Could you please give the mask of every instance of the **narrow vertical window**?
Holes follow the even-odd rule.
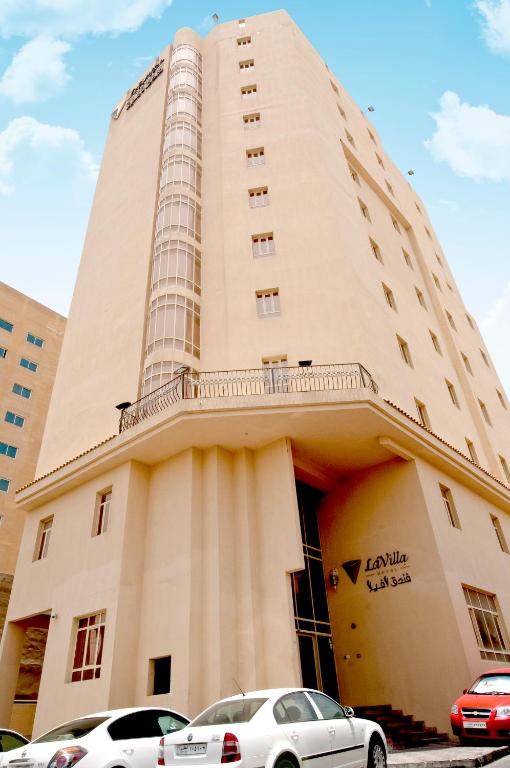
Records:
[[[96,506],[94,520],[94,531],[93,535],[97,536],[103,534],[108,530],[109,524],[111,499],[113,491],[109,490],[97,495],[96,502]]]
[[[489,426],[493,426],[486,406],[484,402],[479,399],[478,398],[479,405],[484,419]]]
[[[490,367],[489,361],[487,356],[485,352],[481,349],[480,350],[481,356],[484,362],[487,367]]]
[[[337,103],[337,107],[340,114],[343,119],[346,119],[346,114],[343,108],[338,104]]]
[[[442,292],[442,290],[440,282],[438,277],[433,273],[432,274],[434,281],[435,284],[438,290]]]
[[[362,200],[358,198],[358,201],[360,209],[362,215],[367,221],[371,222],[371,219],[370,214],[366,205]]]
[[[376,153],[376,156],[378,164],[384,169],[384,164],[382,159],[378,153]]]
[[[465,367],[468,373],[472,374],[473,376],[473,372],[468,356],[461,352],[461,356]]]
[[[496,603],[496,595],[463,585],[463,590],[471,621],[476,638],[481,658],[493,661],[510,661],[510,647],[507,632],[499,613]]]
[[[356,147],[356,145],[353,137],[347,129],[345,129],[345,134],[348,141],[355,149]]]
[[[44,559],[47,555],[50,542],[53,523],[53,516],[40,521],[34,556],[34,561]]]
[[[383,260],[382,255],[380,249],[378,245],[375,241],[370,238],[370,243],[373,255],[380,263],[383,263]]]
[[[491,521],[499,544],[502,551],[508,554],[509,552],[508,546],[501,525],[500,520],[495,516],[491,514]]]
[[[393,227],[399,234],[401,234],[401,230],[400,225],[396,218],[393,216],[391,216],[391,219]]]
[[[407,342],[399,336],[397,334],[397,341],[401,356],[403,360],[408,366],[412,368],[413,366],[410,350]]]
[[[383,290],[387,304],[391,308],[395,311],[397,311],[395,299],[392,291],[389,287],[382,283]]]
[[[475,447],[472,441],[467,438],[465,438],[466,444],[470,458],[475,464],[479,464],[479,460],[476,451]]]
[[[424,403],[415,398],[415,404],[419,420],[422,426],[430,430],[430,422],[427,409]]]
[[[405,262],[409,268],[413,269],[413,266],[412,261],[410,256],[403,248],[402,250]]]
[[[461,527],[459,519],[450,489],[442,484],[439,484],[441,494],[448,519],[452,527],[459,529],[461,529]]]
[[[415,291],[418,301],[422,307],[427,311],[427,307],[424,295],[422,291],[420,290],[415,286]]]
[[[456,327],[453,317],[449,312],[445,310],[448,321],[453,330],[457,330]]]
[[[442,351],[440,345],[437,335],[435,334],[430,330],[429,329],[430,336],[434,347],[437,353],[442,355]]]
[[[349,165],[349,169],[350,175],[353,181],[359,186],[361,186],[358,173],[355,170],[351,165]]]
[[[171,656],[163,656],[165,657],[154,658],[149,660],[149,678],[148,695],[156,695],[170,693],[171,687]]]
[[[510,484],[510,469],[506,460],[503,456],[499,455],[499,458],[502,469],[505,477],[508,484]]]
[[[445,379],[445,381],[452,403],[458,408],[460,408],[460,404],[458,398],[454,385],[452,383]]]

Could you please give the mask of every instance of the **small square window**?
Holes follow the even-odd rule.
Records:
[[[411,258],[409,254],[404,249],[402,250],[405,262],[409,268],[413,269],[413,266]]]
[[[24,398],[26,399],[30,399],[32,392],[31,390],[16,383],[14,383],[12,388],[12,392],[19,395]]]
[[[468,356],[461,352],[461,356],[465,367],[468,373],[472,374],[473,376],[473,372]]]
[[[424,403],[415,398],[415,403],[419,421],[424,428],[430,429],[430,422],[427,409]]]
[[[509,484],[510,486],[510,469],[506,460],[503,456],[499,455],[499,458],[500,462],[507,484]]]
[[[0,477],[0,492],[8,492],[9,490],[10,484],[10,480],[6,478]]]
[[[12,323],[1,318],[0,319],[0,329],[2,329],[8,332],[12,332],[14,327],[13,323]]]
[[[456,327],[453,317],[449,312],[445,310],[448,321],[453,330],[457,330]]]
[[[362,200],[358,198],[359,207],[363,217],[368,221],[371,222],[371,218],[368,209],[366,205]]]
[[[149,660],[149,678],[148,695],[157,695],[170,693],[171,689],[171,656],[162,656],[164,657],[154,658]]]
[[[450,489],[440,483],[439,486],[445,509],[446,509],[448,519],[452,527],[459,529],[461,529],[460,521],[457,512]]]
[[[33,560],[35,561],[43,559],[47,557],[51,537],[53,522],[53,516],[40,521]]]
[[[480,350],[481,356],[484,362],[487,367],[490,367],[489,361],[487,356],[485,352],[481,349]]]
[[[415,286],[415,290],[418,301],[422,307],[427,311],[427,307],[424,295],[422,291],[420,290]]]
[[[412,368],[413,366],[410,350],[407,342],[399,336],[397,334],[397,341],[401,356],[403,360],[408,366]]]
[[[242,86],[240,90],[241,90],[241,97],[244,99],[253,98],[257,93],[257,85],[255,84],[251,84],[253,85]]]
[[[22,357],[19,362],[20,366],[25,368],[33,372],[36,372],[38,368],[38,363],[35,362]]]
[[[452,403],[458,408],[460,408],[460,406],[457,394],[455,388],[453,384],[447,380],[445,380],[446,384]]]
[[[484,419],[489,426],[493,426],[486,406],[484,402],[479,399],[478,398],[479,405]]]
[[[239,67],[240,71],[253,70],[255,66],[253,58],[249,60],[239,61]]]
[[[491,514],[491,519],[492,525],[502,552],[509,554],[508,546],[501,525],[500,520],[495,516]]]
[[[251,36],[246,36],[237,39],[237,46],[240,47],[247,46],[251,44]]]
[[[345,134],[348,141],[355,149],[356,147],[356,145],[353,137],[346,128],[345,130]]]
[[[17,447],[4,442],[0,442],[0,455],[4,455],[10,458],[15,459],[17,455],[18,451]]]
[[[500,402],[500,403],[505,410],[507,410],[507,405],[504,397],[502,393],[498,390],[496,390],[498,398]]]
[[[382,159],[378,153],[376,153],[376,156],[378,164],[384,169],[384,164]]]
[[[246,21],[243,17],[243,19],[239,19],[238,23],[239,27],[244,28],[246,25]]]
[[[22,428],[24,425],[25,418],[15,413],[10,411],[6,411],[5,418],[5,422],[10,423],[18,427]]]
[[[370,243],[373,255],[374,255],[377,260],[381,263],[383,263],[383,260],[381,252],[379,247],[375,241],[370,238]]]
[[[256,291],[256,297],[257,313],[259,317],[275,316],[280,314],[280,303],[279,290],[277,289],[272,289]]]
[[[430,330],[429,331],[432,342],[437,353],[442,355],[442,351],[440,345],[437,335],[435,334]]]
[[[257,257],[266,256],[275,254],[275,246],[273,233],[263,233],[265,234],[252,235],[252,256]]]
[[[269,196],[267,186],[259,188],[248,190],[249,198],[249,205],[251,208],[255,208],[267,206],[269,203]]]
[[[247,166],[250,167],[265,164],[265,152],[263,146],[258,148],[250,149],[246,150]]]
[[[393,227],[399,234],[401,234],[401,230],[400,225],[396,218],[393,216],[391,216],[391,219]]]
[[[475,464],[479,465],[479,461],[475,447],[472,441],[467,438],[465,438],[466,444],[470,458]]]
[[[391,289],[386,285],[382,283],[383,290],[387,304],[391,308],[395,311],[397,311],[394,295]]]

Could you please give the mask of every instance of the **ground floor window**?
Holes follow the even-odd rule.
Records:
[[[105,627],[105,611],[100,612],[77,619],[77,631],[72,670],[71,681],[89,680],[100,677]]]
[[[481,658],[496,661],[510,661],[510,649],[507,633],[496,603],[496,595],[477,590],[463,585],[463,590],[472,624],[477,640]]]

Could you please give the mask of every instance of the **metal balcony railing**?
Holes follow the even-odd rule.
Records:
[[[120,416],[120,433],[148,418],[167,409],[171,405],[181,400],[225,397],[262,396],[278,393],[286,394],[323,391],[367,388],[377,393],[378,387],[370,374],[363,365],[357,363],[291,367],[266,367],[259,369],[252,369],[210,372],[195,372],[187,367],[176,374],[170,381],[124,409]]]

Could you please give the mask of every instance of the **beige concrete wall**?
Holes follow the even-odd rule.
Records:
[[[0,389],[2,396],[0,415],[0,441],[18,448],[16,459],[0,454],[0,476],[11,481],[8,493],[0,492],[0,638],[10,591],[10,585],[14,571],[25,518],[24,512],[15,508],[14,500],[15,490],[33,479],[62,342],[66,321],[64,317],[5,284],[0,282],[0,317],[15,326],[11,333],[0,327],[0,346],[7,350],[7,356],[0,358]],[[10,411],[26,419],[22,428],[5,421],[6,411]],[[12,388],[15,383],[30,389],[32,393],[30,398],[26,399],[12,392]],[[22,356],[39,365],[35,373],[19,365]],[[35,346],[27,341],[27,332],[45,340],[43,347]]]
[[[396,460],[345,479],[325,500],[319,517],[325,573],[335,566],[339,569],[340,581],[337,593],[329,590],[328,599],[334,638],[337,669],[342,700],[350,705],[387,704],[447,731],[449,710],[453,700],[468,683],[469,672],[456,615],[429,517],[427,504],[415,463]],[[372,573],[365,572],[368,558],[394,551],[406,554],[409,558],[404,568],[386,569]],[[373,592],[368,591],[367,578],[375,587],[385,575],[400,577],[404,572],[409,574],[411,582]],[[342,568],[342,563],[358,558],[362,560],[358,581],[353,585]]]
[[[128,111],[125,107],[116,121],[112,119],[98,181],[70,313],[61,366],[57,378],[37,471],[42,474],[117,431],[119,415],[114,406],[120,402],[137,399],[145,333],[146,304],[163,131],[168,67],[168,49],[160,55],[165,59],[164,70]]]

